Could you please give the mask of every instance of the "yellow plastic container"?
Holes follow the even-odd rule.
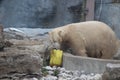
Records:
[[[62,60],[63,52],[64,51],[60,50],[53,49],[52,51],[51,49],[50,56],[50,66],[61,66],[62,64]]]

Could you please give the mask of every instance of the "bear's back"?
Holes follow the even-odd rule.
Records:
[[[117,38],[114,32],[109,26],[102,22],[96,21],[85,21],[87,22],[74,23],[69,25],[69,29],[68,33],[71,39],[69,40],[72,40],[75,44],[77,47],[81,47],[81,44],[84,45],[87,50],[88,54],[87,52],[88,56],[92,57],[96,57],[103,56],[102,58],[109,58],[115,54],[117,50]],[[101,52],[102,54],[102,55],[100,54]],[[71,32],[72,30],[72,34]],[[82,42],[81,40],[82,38]]]

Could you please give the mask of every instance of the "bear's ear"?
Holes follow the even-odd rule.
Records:
[[[58,31],[60,32],[58,33],[60,37],[63,37],[63,35],[62,31]]]

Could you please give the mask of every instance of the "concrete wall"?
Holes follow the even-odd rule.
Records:
[[[105,71],[106,65],[106,64],[111,63],[119,64],[118,63],[120,64],[120,60],[112,60],[102,59],[90,58],[86,57],[76,56],[66,53],[63,55],[63,67],[68,70],[77,70],[84,71],[88,73],[103,73]]]

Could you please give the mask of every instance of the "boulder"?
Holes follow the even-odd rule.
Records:
[[[104,79],[102,80],[120,80],[120,63],[118,64],[113,64],[109,63],[108,65],[107,63],[106,70],[103,74],[102,78]]]
[[[11,48],[7,48],[3,51],[5,52],[0,52],[0,76],[3,75],[9,74],[12,73],[22,73],[29,74],[40,73],[41,68],[43,63],[42,60],[41,56],[38,52],[22,48],[12,47]]]

